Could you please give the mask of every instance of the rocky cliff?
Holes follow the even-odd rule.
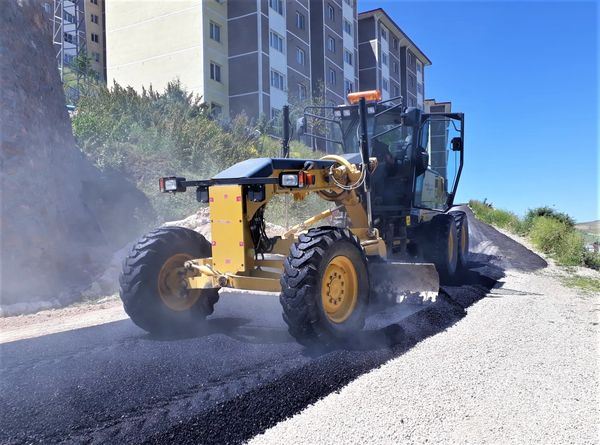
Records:
[[[39,0],[9,0],[0,2],[0,300],[2,306],[43,301],[61,304],[77,299],[79,290],[87,285],[102,268],[113,252],[140,232],[139,215],[150,215],[150,207],[144,195],[122,178],[101,172],[90,163],[76,146],[67,112],[52,41],[50,17]]]

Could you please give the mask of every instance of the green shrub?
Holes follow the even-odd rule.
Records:
[[[585,250],[583,254],[583,264],[587,267],[596,270],[600,270],[600,253],[592,252]]]
[[[559,263],[563,265],[583,265],[584,246],[582,237],[573,228],[561,221],[552,217],[544,216],[532,218],[531,227],[529,233],[531,240],[536,247],[545,253],[554,256]]]
[[[532,225],[535,218],[540,217],[547,217],[555,219],[563,223],[572,229],[575,225],[574,219],[564,212],[560,212],[548,206],[544,206],[528,210],[523,221],[523,227],[525,231],[529,231]]]
[[[523,233],[522,223],[517,215],[511,212],[499,209],[496,209],[489,203],[476,200],[470,200],[469,205],[476,217],[482,221],[500,228],[508,230],[515,233]]]

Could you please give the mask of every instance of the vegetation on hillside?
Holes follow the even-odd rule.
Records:
[[[495,208],[485,201],[470,200],[469,205],[477,217],[481,220],[492,225],[529,238],[533,244],[544,253],[554,257],[559,264],[567,266],[586,266],[600,271],[600,254],[586,251],[583,236],[575,227],[575,221],[568,215],[549,207],[541,207],[529,210],[523,219],[513,213],[505,210]]]
[[[135,184],[149,199],[156,213],[158,221],[148,221],[149,226],[170,220],[180,219],[196,211],[200,205],[195,199],[194,191],[168,196],[158,192],[158,177],[175,175],[193,179],[206,179],[223,169],[248,158],[280,156],[281,142],[271,136],[273,123],[263,119],[256,123],[250,121],[244,114],[229,121],[215,119],[200,97],[187,92],[177,81],[169,84],[164,92],[157,92],[151,88],[138,93],[132,87],[125,88],[116,83],[110,88],[99,85],[90,85],[84,89],[73,118],[73,130],[81,149],[96,166],[104,170],[116,171]],[[296,223],[311,212],[320,211],[324,203],[311,201],[289,204],[290,224]],[[287,204],[283,199],[273,203],[267,214],[273,217],[272,222],[283,224]],[[296,142],[291,142],[291,156],[321,156]]]

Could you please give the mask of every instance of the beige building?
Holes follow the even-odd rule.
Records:
[[[131,86],[139,91],[152,85],[155,90],[162,91],[170,81],[177,79],[190,91],[200,95],[217,112],[229,113],[228,69],[227,5],[225,1],[209,0],[184,0],[162,1],[130,0],[112,0],[106,2],[105,14],[106,18],[107,81],[109,86],[114,80],[124,86]]]
[[[87,0],[84,7],[85,13],[86,45],[86,52],[91,61],[92,69],[98,73],[100,79],[106,81],[105,50],[104,15],[103,11],[105,0]]]

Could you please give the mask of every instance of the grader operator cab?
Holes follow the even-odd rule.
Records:
[[[463,163],[464,118],[462,113],[426,113],[394,103],[401,98],[382,102],[378,91],[349,94],[349,105],[333,107],[308,107],[296,127],[298,138],[313,147],[329,153],[319,159],[292,159],[288,157],[290,128],[288,109],[283,110],[283,158],[262,158],[243,161],[206,180],[189,180],[179,177],[166,177],[159,180],[161,192],[178,193],[194,187],[198,201],[210,205],[211,242],[192,230],[178,227],[163,227],[149,233],[138,241],[125,261],[120,279],[120,293],[126,311],[135,323],[149,332],[166,333],[191,329],[213,312],[221,288],[278,292],[284,319],[292,335],[303,344],[328,343],[349,337],[363,327],[367,308],[374,299],[434,299],[439,289],[439,277],[450,280],[466,266],[468,250],[468,225],[465,213],[451,210]],[[288,230],[282,236],[270,237],[266,235],[264,213],[270,200],[277,194],[291,194],[297,200],[313,193],[332,204],[329,209]],[[314,226],[334,216],[335,224]]]

